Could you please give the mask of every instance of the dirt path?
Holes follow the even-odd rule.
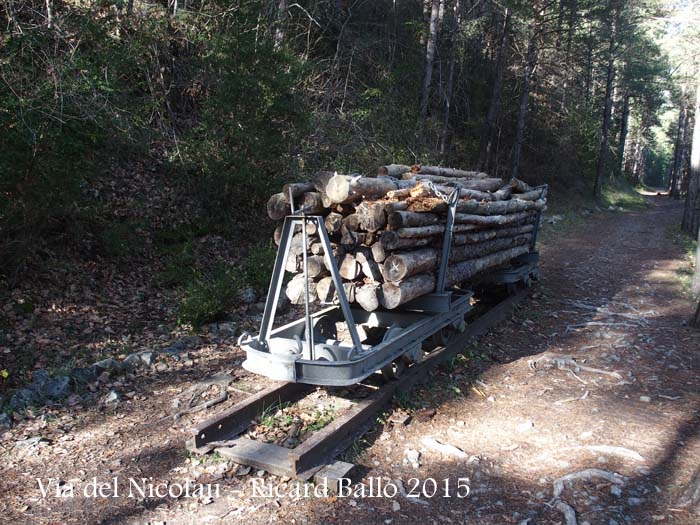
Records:
[[[543,282],[513,317],[469,348],[467,354],[436,373],[426,387],[398,403],[413,416],[408,425],[383,419],[355,448],[359,482],[397,486],[430,493],[435,479],[436,497],[287,498],[291,483],[262,473],[263,480],[281,488],[281,498],[252,497],[252,480],[258,473],[242,471],[219,458],[187,458],[182,442],[189,425],[203,416],[156,422],[162,415],[172,413],[171,400],[196,381],[220,370],[235,370],[239,397],[262,386],[260,381],[239,370],[240,354],[224,341],[206,340],[207,346],[163,370],[130,376],[99,388],[128,391],[121,402],[110,406],[101,400],[67,409],[56,408],[4,434],[0,450],[0,513],[14,523],[356,523],[458,523],[491,524],[518,523],[564,523],[563,503],[576,513],[579,524],[668,523],[699,523],[686,510],[673,507],[680,486],[688,480],[700,457],[700,333],[684,327],[692,306],[682,295],[676,272],[683,263],[681,249],[670,238],[669,229],[680,221],[679,204],[658,196],[649,210],[597,216],[565,232],[553,233],[541,251]],[[220,483],[221,495],[211,498],[109,498],[56,498],[53,486],[48,497],[42,497],[35,479],[51,477],[82,489],[94,476],[101,480],[152,477],[156,480],[190,479]],[[585,469],[597,469],[596,477],[563,484],[558,499],[553,497],[555,479]],[[543,357],[571,356],[581,365],[601,370],[559,369]],[[457,448],[452,455],[437,451],[426,437]],[[465,484],[471,489],[468,497],[458,498]]]

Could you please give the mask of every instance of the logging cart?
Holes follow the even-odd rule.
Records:
[[[242,367],[273,380],[314,385],[343,386],[355,384],[375,373],[380,373],[388,380],[397,379],[406,368],[423,360],[427,352],[441,346],[446,346],[451,338],[465,330],[467,316],[472,308],[478,291],[500,289],[512,294],[538,279],[538,253],[535,248],[541,212],[537,216],[527,252],[496,268],[487,270],[468,282],[458,283],[448,277],[456,206],[461,191],[458,186],[448,197],[435,188],[435,194],[444,199],[447,205],[447,214],[434,291],[419,296],[395,309],[379,308],[373,311],[366,311],[349,302],[335,258],[323,216],[310,213],[302,206],[296,209],[290,194],[292,213],[284,219],[280,242],[258,335],[243,333],[238,342],[247,355]],[[277,328],[273,328],[284,283],[285,266],[295,232],[301,230],[304,247],[309,224],[317,232],[337,296],[332,303],[313,313],[309,292],[308,257],[304,249],[302,266],[305,285],[304,316]],[[546,196],[547,186],[540,186],[540,199]]]

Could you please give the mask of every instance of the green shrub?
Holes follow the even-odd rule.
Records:
[[[233,304],[241,283],[240,279],[232,268],[219,267],[209,275],[194,281],[185,288],[180,305],[178,319],[179,323],[187,323],[196,328],[223,317]]]
[[[277,250],[270,244],[264,244],[253,247],[246,258],[239,264],[232,266],[220,265],[212,271],[201,277],[197,277],[184,289],[180,305],[178,318],[180,323],[187,323],[195,327],[199,327],[205,324],[222,318],[235,306],[238,293],[242,288],[250,286],[259,291],[266,290],[268,285]]]

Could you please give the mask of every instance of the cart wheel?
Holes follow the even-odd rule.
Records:
[[[408,368],[408,364],[406,359],[402,356],[392,362],[381,369],[381,372],[384,379],[387,382],[399,379],[403,372]]]
[[[314,343],[324,343],[329,339],[333,340],[337,339],[337,331],[334,318],[330,315],[323,315],[313,320],[313,325]]]
[[[457,333],[455,329],[450,325],[442,328],[424,341],[423,349],[426,353],[430,352],[439,347],[448,345],[451,340]]]

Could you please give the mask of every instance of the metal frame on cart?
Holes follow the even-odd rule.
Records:
[[[471,309],[470,299],[472,295],[470,291],[446,291],[445,284],[452,239],[452,232],[460,188],[456,187],[449,197],[440,194],[448,204],[448,216],[435,292],[418,298],[392,311],[367,312],[350,304],[347,298],[335,259],[327,254],[333,253],[323,217],[315,215],[306,215],[303,209],[295,210],[292,198],[293,214],[285,218],[278,251],[258,337],[243,333],[238,343],[248,356],[242,365],[248,370],[278,380],[314,384],[341,386],[357,383],[376,371],[385,368],[403,355],[415,362],[422,358],[422,342],[449,325],[461,325],[465,314]],[[305,317],[273,330],[273,325],[283,285],[284,267],[290,252],[292,239],[297,226],[301,227],[302,243],[306,247],[306,226],[309,222],[316,226],[336,291],[338,304],[312,314],[309,299],[309,278],[305,283]],[[386,327],[385,339],[375,345],[363,344],[357,329],[360,325],[366,328]],[[350,343],[336,340],[333,327],[337,321],[345,321],[350,338]],[[305,249],[303,255],[303,276],[309,276]]]

